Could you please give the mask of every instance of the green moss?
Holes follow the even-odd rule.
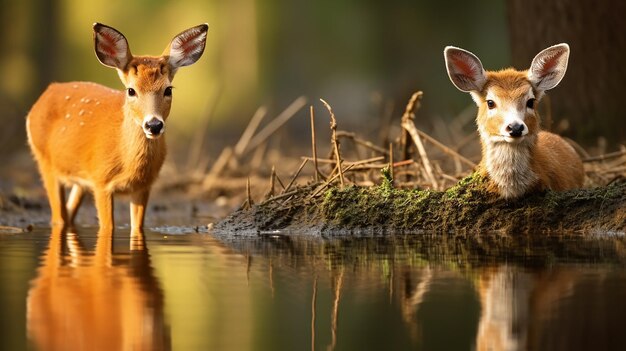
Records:
[[[381,172],[382,182],[380,187],[383,189],[389,190],[393,189],[393,179],[391,173],[390,167],[388,166],[387,166],[383,168],[382,167]]]
[[[486,190],[486,184],[487,180],[477,172],[475,172],[462,179],[455,185],[445,191],[445,198],[448,200],[457,201],[462,204],[465,204],[477,199],[483,199],[486,197],[492,197]]]
[[[501,231],[512,233],[535,231],[584,231],[599,230],[626,231],[626,182],[620,182],[601,188],[556,192],[550,191],[529,195],[516,200],[501,199],[486,190],[486,179],[476,173],[464,178],[457,184],[444,192],[412,189],[394,189],[389,172],[383,172],[381,185],[373,187],[350,186],[343,188],[330,188],[320,197],[310,197],[310,191],[304,191],[296,198],[285,203],[271,202],[253,207],[252,211],[241,211],[242,218],[231,222],[251,223],[245,216],[253,216],[255,226],[261,230],[304,227],[309,228],[322,226],[325,230],[378,228],[396,231],[408,231],[423,230],[472,232]]]

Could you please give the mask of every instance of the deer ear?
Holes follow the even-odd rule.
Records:
[[[116,69],[124,70],[132,58],[127,40],[122,33],[111,27],[98,23],[94,23],[93,27],[94,33],[94,38],[95,52],[100,62],[105,65]]]
[[[191,65],[197,61],[204,52],[208,28],[208,24],[205,23],[186,30],[174,37],[170,44],[163,53],[164,56],[169,56],[169,63],[173,71],[176,71],[179,67]]]
[[[446,66],[449,77],[453,84],[460,90],[464,92],[481,91],[486,81],[486,75],[482,63],[475,55],[468,51],[451,46],[447,46],[444,51]]]
[[[535,56],[528,72],[528,78],[533,85],[540,91],[545,91],[553,88],[557,86],[564,76],[567,69],[569,54],[570,50],[568,44],[562,43],[545,49]]]

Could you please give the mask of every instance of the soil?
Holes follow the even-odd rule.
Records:
[[[501,199],[486,191],[486,180],[475,172],[446,191],[394,189],[390,178],[383,176],[382,185],[371,187],[350,186],[343,188],[333,187],[321,192],[313,186],[304,186],[290,198],[273,198],[247,209],[240,209],[215,225],[214,231],[218,234],[242,236],[286,232],[297,234],[341,236],[376,235],[388,233],[425,232],[459,233],[478,234],[488,232],[519,233],[555,232],[564,233],[612,233],[623,235],[626,231],[626,179],[618,179],[603,187],[557,192],[549,191],[530,195],[513,201]]]

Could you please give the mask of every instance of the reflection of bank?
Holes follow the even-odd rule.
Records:
[[[27,301],[27,327],[29,339],[40,350],[166,350],[171,348],[169,328],[164,321],[164,303],[163,292],[154,274],[149,254],[142,237],[132,238],[130,254],[113,256],[112,233],[98,233],[95,252],[87,250],[83,247],[77,234],[57,228],[52,230],[47,251],[44,255],[36,277],[32,282]]]

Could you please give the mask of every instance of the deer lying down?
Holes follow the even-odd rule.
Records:
[[[537,105],[546,91],[556,87],[566,72],[570,47],[566,44],[559,44],[541,51],[533,60],[528,71],[518,71],[511,68],[499,71],[485,71],[480,60],[473,53],[451,46],[446,47],[444,53],[448,74],[453,84],[461,91],[469,92],[478,107],[477,124],[482,146],[482,159],[478,170],[489,179],[489,189],[507,199],[517,198],[531,192],[549,189],[558,191],[582,187],[584,179],[584,171],[581,159],[567,142],[557,135],[541,130]]]
[[[97,23],[93,26],[96,55],[102,64],[116,69],[125,88],[122,92],[89,82],[52,83],[33,106],[27,118],[27,131],[29,144],[36,160],[46,189],[51,209],[51,224],[56,225],[71,225],[86,188],[93,190],[101,229],[113,229],[113,193],[125,193],[131,195],[131,226],[133,230],[142,230],[145,210],[151,186],[157,176],[165,158],[166,146],[163,136],[172,101],[172,81],[178,68],[196,63],[204,51],[208,25],[204,24],[189,29],[174,37],[161,56],[132,56],[126,37],[113,28]],[[66,205],[64,185],[71,185],[72,189]]]

